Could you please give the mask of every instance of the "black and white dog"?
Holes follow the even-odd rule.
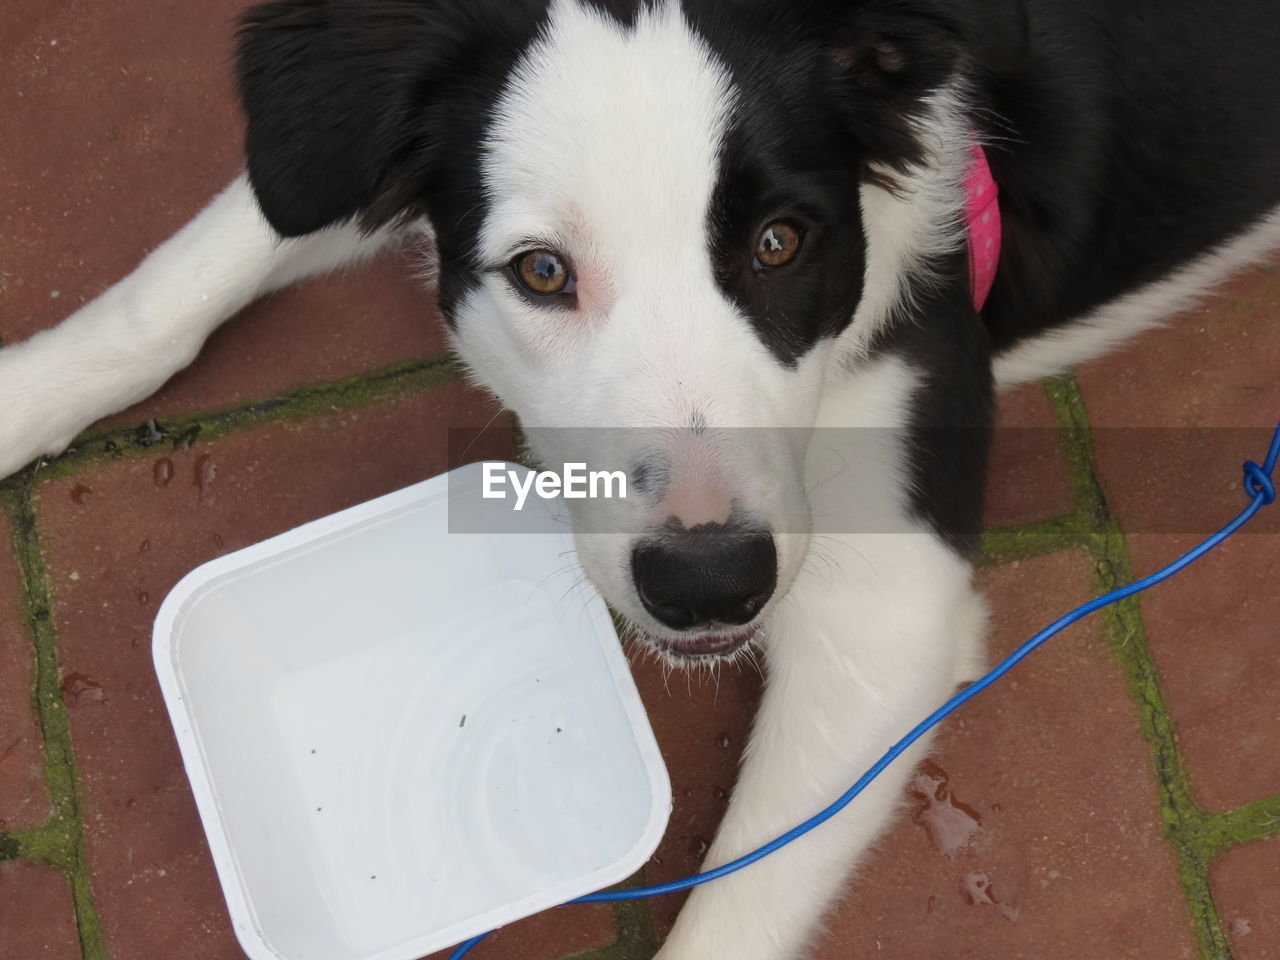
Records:
[[[62,449],[92,420],[142,398],[193,359],[211,330],[257,296],[403,242],[421,241],[435,251],[439,301],[455,347],[476,378],[532,427],[691,428],[713,451],[634,450],[653,494],[635,506],[640,533],[580,536],[580,561],[605,596],[665,657],[704,662],[756,644],[768,666],[768,686],[732,802],[706,863],[719,864],[773,837],[823,806],[979,665],[984,616],[969,564],[980,517],[993,389],[1067,367],[1164,318],[1230,272],[1280,246],[1280,16],[1271,0],[281,0],[251,10],[240,38],[237,72],[247,120],[247,172],[127,278],[55,328],[0,350],[0,476]],[[802,956],[843,883],[896,807],[910,767],[900,764],[823,830],[740,874],[695,891],[660,954],[666,960],[772,960]],[[980,314],[973,303],[964,225],[965,182],[976,142],[984,144],[1001,200],[1004,240],[995,286]],[[818,475],[799,437],[816,427],[850,428],[836,470]],[[824,517],[839,515],[841,532],[812,536]]]

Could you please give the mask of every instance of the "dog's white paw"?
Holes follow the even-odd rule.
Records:
[[[78,431],[75,427],[56,423],[56,418],[40,414],[28,403],[15,402],[16,389],[10,390],[10,384],[0,385],[0,475],[0,479],[6,478],[39,458],[58,454],[71,444]],[[0,380],[8,374],[0,364]]]
[[[78,389],[73,363],[58,363],[46,340],[50,336],[47,331],[21,343],[0,348],[0,479],[13,474],[38,458],[59,454],[68,447],[82,429],[103,412],[94,401],[91,390]]]

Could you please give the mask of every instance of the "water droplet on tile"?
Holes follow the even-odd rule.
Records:
[[[948,773],[932,761],[925,761],[913,779],[908,794],[912,806],[911,819],[924,828],[938,851],[950,859],[969,843],[981,828],[981,817],[975,809],[956,798],[950,789]]]
[[[732,743],[732,738],[728,732],[721,732],[717,738],[717,744],[723,749],[728,749]]]
[[[986,873],[980,872],[970,872],[962,879],[960,892],[965,902],[970,905],[989,905],[993,902],[989,896],[990,880]]]
[[[167,457],[157,460],[153,467],[153,481],[156,487],[162,488],[168,484],[173,478],[175,471],[174,464],[170,458]]]
[[[150,593],[141,589],[134,590],[134,593],[140,605],[146,605],[150,600]]]
[[[61,687],[61,691],[64,702],[69,706],[73,707],[96,703],[105,703],[107,699],[106,693],[98,683],[79,673],[71,673],[64,678]]]
[[[716,800],[722,802],[726,802],[729,797],[728,791],[722,787],[715,787],[713,790],[713,795]]]
[[[661,867],[664,862],[660,856],[656,855],[652,856],[650,861],[653,866],[657,867]]]
[[[1018,907],[1011,904],[996,901],[995,906],[996,912],[1005,918],[1011,921],[1015,921],[1019,918],[1020,911]]]
[[[689,851],[691,855],[701,860],[705,855],[709,849],[710,843],[706,838],[699,836],[695,836],[691,838],[689,846]]]
[[[78,505],[83,505],[94,492],[92,489],[82,484],[77,484],[70,493],[70,499]]]
[[[202,500],[216,477],[217,466],[212,456],[208,454],[203,454],[197,460],[194,467],[193,484],[197,488],[199,497]]]
[[[224,547],[225,543],[224,538],[220,534],[216,532],[212,534],[212,538],[216,546],[220,549]]]
[[[1006,891],[998,891],[987,873],[979,870],[967,874],[961,882],[960,893],[966,903],[973,906],[991,906],[998,914],[1011,921],[1017,921],[1020,911],[1014,902],[1014,897]]]
[[[151,548],[151,541],[148,539],[144,539],[140,545],[137,553],[140,555],[146,554]]]

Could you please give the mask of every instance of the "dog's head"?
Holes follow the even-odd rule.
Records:
[[[238,51],[249,173],[266,218],[286,237],[355,218],[371,230],[400,219],[430,224],[438,255],[439,300],[458,352],[476,378],[519,415],[543,461],[604,460],[628,473],[638,493],[623,504],[582,508],[578,550],[587,571],[613,605],[665,650],[688,656],[723,655],[745,642],[794,578],[807,548],[803,450],[838,343],[860,322],[863,345],[898,297],[894,279],[927,238],[910,236],[910,218],[877,225],[875,205],[894,204],[885,182],[924,161],[924,133],[962,58],[964,21],[931,1],[891,0],[280,0],[248,13]],[[572,450],[576,427],[602,438],[597,450]]]

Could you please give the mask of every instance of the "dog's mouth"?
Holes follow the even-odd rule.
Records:
[[[720,632],[711,632],[683,637],[659,637],[647,635],[645,640],[664,653],[679,659],[694,660],[705,660],[729,657],[747,645],[758,636],[762,627],[758,622],[746,627]]]

